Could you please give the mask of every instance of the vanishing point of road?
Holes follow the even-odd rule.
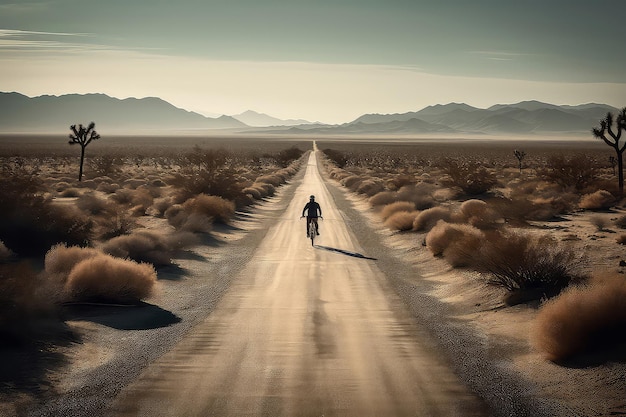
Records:
[[[434,343],[390,287],[371,254],[363,255],[358,242],[347,228],[319,172],[315,152],[311,152],[302,182],[295,188],[287,209],[273,224],[252,257],[210,315],[190,332],[171,350],[146,368],[139,378],[124,389],[116,399],[112,412],[115,416],[482,416],[488,414],[483,403],[466,388],[449,368]],[[303,206],[312,193],[320,203],[324,216],[315,248],[305,237],[305,221],[299,219]]]

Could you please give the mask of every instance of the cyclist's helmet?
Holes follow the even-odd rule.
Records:
[[[312,194],[310,197],[310,200],[314,200],[315,198],[314,194],[313,196]]]

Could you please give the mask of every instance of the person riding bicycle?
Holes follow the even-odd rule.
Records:
[[[318,217],[322,217],[322,211],[320,205],[315,200],[315,196],[311,195],[308,203],[304,207],[302,213],[302,217],[304,217],[307,211],[307,217],[306,215],[307,223],[307,237],[309,237],[309,228],[310,222],[314,222],[315,225],[316,235],[319,235],[319,230]]]

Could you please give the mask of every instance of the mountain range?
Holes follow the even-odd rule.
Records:
[[[200,131],[220,129],[240,133],[368,135],[455,134],[518,134],[522,135],[567,133],[572,134],[587,134],[609,112],[615,113],[619,110],[609,105],[593,103],[575,106],[556,105],[534,101],[526,101],[514,104],[497,104],[484,110],[461,103],[429,106],[418,111],[394,114],[365,114],[350,122],[337,125],[328,125],[301,120],[283,120],[250,110],[237,115],[212,118],[176,107],[160,98],[137,98],[118,99],[102,94],[73,94],[58,96],[45,95],[31,98],[18,93],[0,93],[0,133],[48,133],[65,132],[71,124],[96,122],[99,133],[170,132]]]

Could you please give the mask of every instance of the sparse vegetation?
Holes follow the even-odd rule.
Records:
[[[537,316],[533,339],[535,344],[546,356],[550,360],[557,362],[571,359],[580,354],[597,349],[609,349],[616,344],[626,340],[626,304],[624,300],[626,296],[626,279],[621,274],[601,274],[593,277],[587,285],[575,286],[563,292],[560,296],[545,303],[541,308]]]

